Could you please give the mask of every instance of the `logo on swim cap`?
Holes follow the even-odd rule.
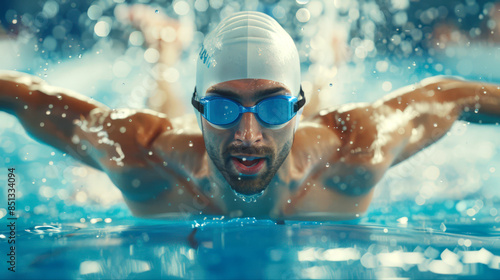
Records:
[[[212,66],[213,61],[214,63],[213,57],[211,54],[210,56],[207,50],[206,50],[204,45],[202,43],[201,49],[199,53],[199,57],[203,64],[204,64],[208,67],[206,68],[210,68],[210,66]]]

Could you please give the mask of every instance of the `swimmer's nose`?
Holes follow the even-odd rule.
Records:
[[[251,145],[260,141],[263,139],[262,132],[262,128],[258,121],[253,113],[248,112],[243,114],[239,123],[237,126],[237,130],[235,133],[235,140],[240,141],[245,143],[243,144]]]

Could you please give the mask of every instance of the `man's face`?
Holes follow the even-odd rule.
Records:
[[[208,155],[229,184],[236,192],[247,195],[255,194],[263,191],[267,186],[286,158],[292,146],[296,117],[287,123],[278,127],[269,127],[259,122],[254,113],[244,113],[238,121],[228,127],[215,126],[202,117],[203,135]],[[290,91],[283,84],[273,81],[258,79],[244,79],[220,83],[208,89],[206,96],[220,96],[232,99],[247,107],[253,106],[264,98],[280,95],[290,95]]]

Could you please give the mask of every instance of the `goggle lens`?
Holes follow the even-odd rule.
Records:
[[[259,118],[264,122],[271,125],[279,125],[288,122],[293,116],[290,111],[290,103],[288,100],[279,98],[279,99],[264,100],[258,104],[257,110]]]
[[[239,116],[239,106],[233,101],[226,99],[221,98],[217,98],[207,102],[208,107],[206,113],[207,113],[206,118],[208,120],[212,123],[219,125],[224,125],[229,124],[237,120]]]
[[[262,100],[254,106],[250,107],[245,107],[237,102],[227,98],[221,97],[205,97],[198,101],[196,99],[196,87],[191,102],[195,109],[203,115],[208,122],[217,125],[228,125],[233,123],[238,120],[243,113],[249,112],[255,114],[258,119],[263,123],[269,125],[279,125],[284,124],[292,119],[305,103],[304,91],[300,90],[301,101],[295,97],[285,96],[275,96]]]
[[[206,110],[203,115],[210,122],[217,125],[227,125],[236,121],[242,113],[249,112],[255,113],[262,123],[269,125],[281,125],[291,120],[295,114],[291,112],[291,106],[296,100],[296,98],[284,97],[273,97],[268,99],[264,99],[255,106],[246,108],[242,106],[238,103],[232,100],[220,97],[214,98],[206,98],[202,99],[206,107]]]

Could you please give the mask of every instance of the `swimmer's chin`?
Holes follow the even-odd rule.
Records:
[[[267,184],[260,184],[250,181],[237,180],[239,181],[237,182],[230,182],[230,186],[232,190],[238,194],[248,196],[259,194],[266,190],[267,186]]]

